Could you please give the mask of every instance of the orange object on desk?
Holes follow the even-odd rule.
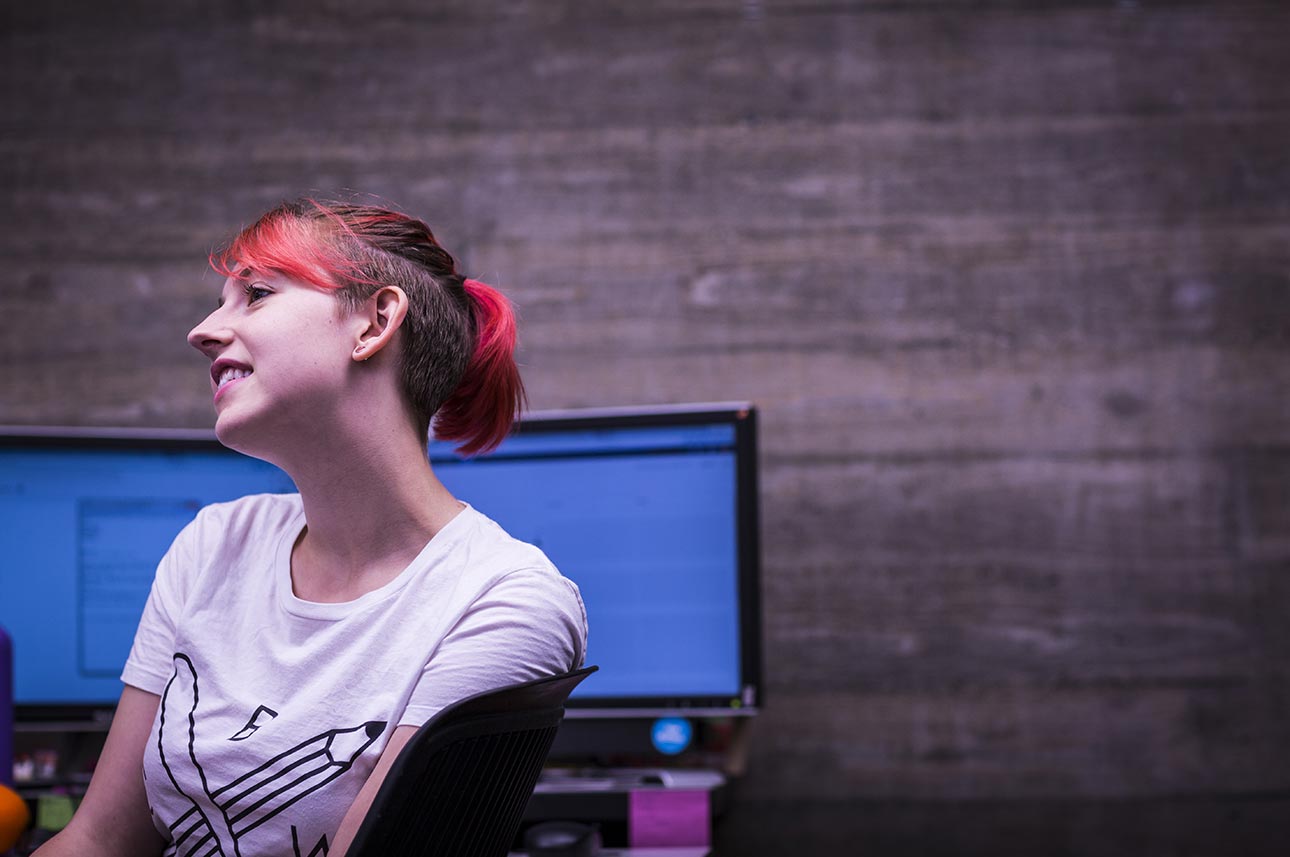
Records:
[[[0,852],[6,852],[14,846],[30,821],[30,814],[26,803],[17,793],[5,786],[0,785]]]

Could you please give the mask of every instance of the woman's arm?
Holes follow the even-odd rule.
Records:
[[[416,732],[418,727],[410,725],[404,725],[396,728],[367,780],[357,795],[343,819],[328,853],[332,857],[344,857],[371,805],[379,788],[398,755]]]
[[[152,823],[143,783],[143,754],[160,699],[157,695],[126,685],[120,699],[104,747],[85,797],[67,827],[35,852],[34,857],[143,857],[161,854],[164,842]]]

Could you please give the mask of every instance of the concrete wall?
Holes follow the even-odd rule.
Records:
[[[523,311],[523,358],[533,406],[547,408],[751,398],[763,409],[764,596],[770,707],[756,725],[740,805],[774,809],[805,800],[835,835],[875,800],[1255,800],[1290,801],[1290,404],[1290,86],[1290,12],[1280,2],[989,2],[821,3],[798,0],[443,2],[179,3],[11,5],[6,11],[0,177],[7,202],[0,239],[1,423],[204,426],[212,421],[203,359],[183,342],[219,289],[203,260],[211,247],[283,196],[350,189],[382,196],[424,216],[473,274],[507,289]]]

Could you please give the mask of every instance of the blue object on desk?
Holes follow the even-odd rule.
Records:
[[[690,745],[693,735],[693,726],[688,719],[677,717],[666,717],[655,720],[651,728],[651,739],[654,747],[660,752],[667,755],[675,755],[681,753]]]

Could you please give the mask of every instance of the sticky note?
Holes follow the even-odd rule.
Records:
[[[37,812],[36,827],[41,829],[55,831],[62,830],[70,821],[74,810],[74,806],[71,798],[64,795],[41,795],[37,802]]]
[[[705,790],[646,789],[629,792],[628,835],[630,847],[710,846],[711,825],[709,800],[711,794]]]

